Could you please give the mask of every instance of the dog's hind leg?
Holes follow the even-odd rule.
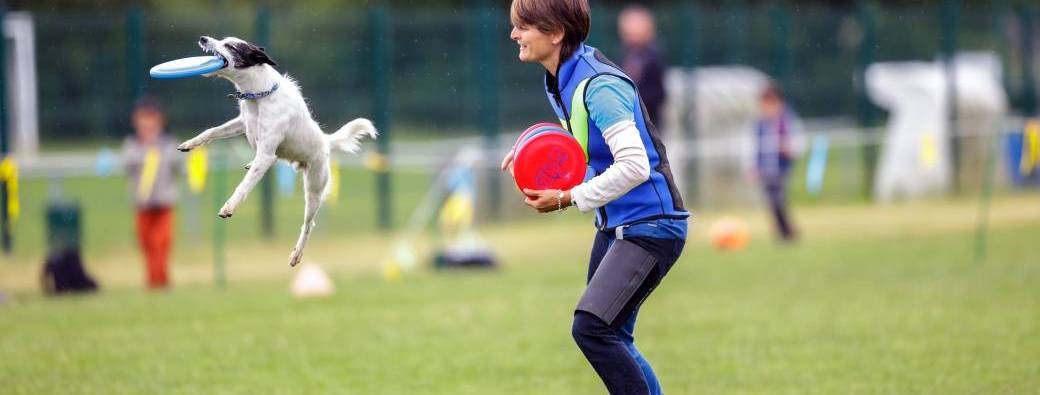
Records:
[[[321,165],[314,163],[308,165],[304,174],[305,206],[304,220],[299,238],[290,256],[289,262],[290,266],[295,266],[300,262],[304,248],[312,230],[315,225],[315,217],[321,205],[324,191],[328,182],[329,176],[328,162]]]
[[[233,194],[220,210],[218,214],[221,218],[227,218],[231,216],[237,207],[247,196],[277,159],[273,153],[269,153],[265,150],[259,149],[256,155],[250,165],[243,180],[236,188]]]
[[[178,150],[186,152],[196,147],[204,145],[214,140],[232,137],[241,134],[245,131],[244,124],[239,116],[219,126],[208,129],[202,133],[178,146]]]

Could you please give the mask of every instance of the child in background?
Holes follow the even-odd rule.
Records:
[[[146,262],[146,283],[149,289],[161,289],[169,286],[168,261],[172,244],[174,207],[178,197],[176,180],[181,174],[181,155],[175,155],[177,142],[165,133],[165,118],[160,102],[151,96],[136,101],[131,119],[135,134],[127,137],[123,147],[123,155],[128,177],[131,195],[136,207],[136,222],[139,243]]]

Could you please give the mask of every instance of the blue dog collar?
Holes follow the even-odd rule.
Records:
[[[240,100],[257,100],[265,97],[270,95],[275,92],[280,85],[276,82],[270,90],[262,92],[253,93],[249,93],[235,92],[231,94],[227,94],[229,98]]]

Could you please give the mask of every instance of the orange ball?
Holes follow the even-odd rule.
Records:
[[[750,235],[744,221],[738,218],[732,217],[724,217],[715,221],[711,226],[709,230],[709,238],[714,248],[725,251],[738,251],[744,249],[750,241]]]

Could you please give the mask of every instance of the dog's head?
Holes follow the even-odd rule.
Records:
[[[277,67],[277,63],[267,55],[264,48],[234,37],[229,37],[219,40],[206,36],[201,36],[198,42],[204,52],[223,58],[228,66],[212,74],[218,74],[225,71],[231,71],[246,70],[257,66],[261,66],[265,64]]]

